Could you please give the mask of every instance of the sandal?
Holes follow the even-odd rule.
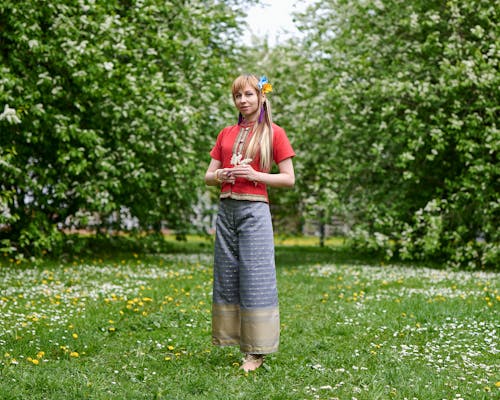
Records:
[[[247,372],[253,371],[260,367],[263,364],[264,360],[264,356],[261,354],[246,354],[244,361],[241,367],[240,368]]]

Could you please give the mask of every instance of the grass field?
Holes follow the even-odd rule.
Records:
[[[9,399],[360,399],[500,399],[499,325],[500,317],[500,276],[492,272],[462,272],[364,262],[331,248],[319,248],[284,239],[278,240],[277,261],[282,331],[280,352],[267,357],[264,367],[248,375],[238,369],[242,357],[237,348],[215,348],[210,344],[211,248],[202,244],[196,251],[155,254],[130,254],[108,257],[73,258],[63,262],[18,263],[6,260],[0,268],[0,399]]]

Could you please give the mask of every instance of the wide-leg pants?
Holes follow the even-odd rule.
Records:
[[[239,345],[242,352],[256,354],[269,354],[277,351],[279,346],[280,324],[274,253],[274,242],[271,216],[268,203],[225,199],[220,202],[216,225],[212,315],[212,342],[216,345]]]

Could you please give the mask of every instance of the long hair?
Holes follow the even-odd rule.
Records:
[[[253,133],[245,153],[245,158],[255,158],[258,152],[260,156],[260,166],[263,171],[270,171],[272,164],[273,157],[272,156],[273,150],[272,146],[273,142],[273,136],[272,121],[271,106],[267,96],[262,100],[262,93],[258,86],[259,80],[255,75],[241,75],[234,80],[232,87],[233,101],[238,92],[243,90],[248,85],[254,88],[257,93],[259,101],[259,117],[254,126]]]

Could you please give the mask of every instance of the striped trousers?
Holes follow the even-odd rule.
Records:
[[[276,352],[279,346],[280,324],[274,253],[274,239],[269,205],[264,202],[259,202],[224,199],[220,203],[216,225],[216,235],[214,257],[214,270],[212,316],[212,343],[219,346],[238,345],[243,353],[266,354]]]

